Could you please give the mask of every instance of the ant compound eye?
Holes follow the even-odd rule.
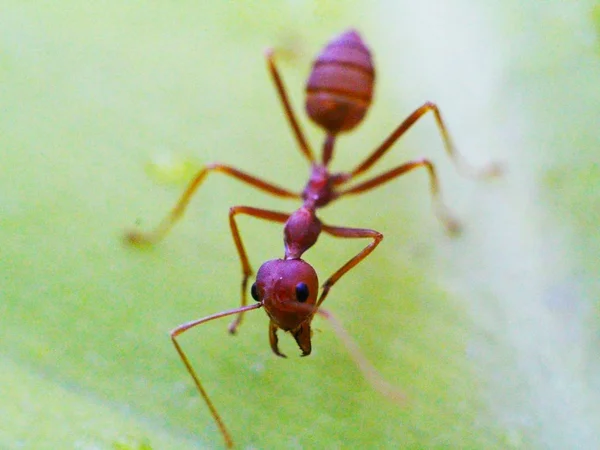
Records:
[[[256,284],[255,282],[251,287],[251,292],[252,298],[256,301],[260,301],[259,296]]]
[[[305,302],[308,299],[309,295],[309,290],[307,284],[303,282],[301,282],[296,285],[296,295],[297,301],[301,302]]]

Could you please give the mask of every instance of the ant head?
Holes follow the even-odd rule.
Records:
[[[259,269],[256,280],[251,289],[252,297],[257,301],[262,303],[267,313],[279,328],[288,331],[296,328],[304,321],[313,315],[314,309],[303,305],[315,305],[318,292],[318,277],[312,266],[300,259],[275,259],[265,262]]]

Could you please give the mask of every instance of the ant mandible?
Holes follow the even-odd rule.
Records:
[[[237,315],[229,327],[229,333],[235,333],[245,312],[263,307],[270,319],[269,326],[270,347],[276,355],[284,357],[278,346],[277,330],[290,331],[305,357],[311,353],[311,322],[316,313],[327,319],[367,379],[388,398],[401,402],[404,395],[384,380],[363,356],[354,342],[330,313],[320,308],[333,285],[344,275],[368,256],[381,242],[383,235],[375,230],[334,226],[322,223],[316,216],[316,210],[342,197],[366,192],[415,169],[424,168],[428,172],[435,213],[450,232],[456,232],[460,225],[448,212],[441,199],[438,179],[433,162],[423,158],[407,162],[370,179],[353,185],[349,184],[372,167],[412,125],[429,112],[433,114],[447,152],[460,171],[474,177],[494,176],[500,171],[494,164],[477,171],[465,163],[455,148],[436,104],[427,102],[410,114],[366,159],[350,172],[330,173],[328,167],[333,155],[334,145],[339,134],[353,129],[362,121],[371,103],[375,76],[371,53],[355,30],[348,30],[328,43],[315,61],[306,86],[306,110],[310,118],[326,132],[321,161],[317,161],[302,131],[290,104],[287,93],[275,64],[272,49],[266,52],[267,65],[285,112],[301,152],[311,165],[309,180],[301,193],[291,191],[227,165],[218,163],[209,164],[199,171],[167,217],[151,233],[133,231],[127,234],[128,242],[135,244],[154,243],[162,239],[182,215],[199,186],[212,171],[222,173],[277,197],[302,199],[303,205],[292,214],[244,206],[230,207],[229,224],[242,267],[241,306],[180,325],[170,332],[173,344],[206,403],[223,436],[228,447],[234,446],[231,436],[177,340],[180,334],[202,323],[232,315]],[[251,294],[256,303],[247,306],[247,282],[253,272],[236,223],[237,215],[247,215],[265,220],[284,224],[285,257],[266,261],[259,269]],[[302,255],[315,244],[322,231],[336,237],[353,239],[362,238],[371,239],[370,243],[333,273],[323,284],[320,296],[317,275],[312,266],[302,259]]]

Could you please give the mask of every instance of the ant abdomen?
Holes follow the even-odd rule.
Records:
[[[332,135],[349,130],[358,125],[365,115],[372,99],[375,73],[370,52],[363,42],[359,34],[354,30],[349,30],[330,41],[314,62],[306,87],[307,96],[306,101],[306,110],[310,118]]]

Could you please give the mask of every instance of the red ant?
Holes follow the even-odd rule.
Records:
[[[368,191],[417,168],[425,168],[428,174],[436,214],[450,232],[456,232],[459,226],[447,211],[441,200],[438,180],[434,166],[428,159],[418,159],[405,163],[363,182],[348,187],[349,183],[372,167],[412,125],[429,112],[433,114],[448,153],[458,167],[472,176],[491,176],[498,173],[498,166],[492,165],[480,171],[475,171],[465,164],[455,149],[439,110],[434,103],[427,102],[408,116],[370,156],[350,172],[330,173],[328,168],[338,134],[351,130],[362,121],[371,103],[374,83],[374,69],[370,52],[356,31],[350,30],[332,40],[317,57],[307,83],[306,110],[310,118],[326,131],[320,163],[316,160],[293,112],[283,82],[275,65],[272,49],[266,53],[267,64],[290,125],[303,155],[312,165],[309,180],[301,193],[293,192],[224,164],[215,163],[205,166],[193,179],[171,212],[153,231],[148,233],[132,232],[127,235],[129,242],[136,244],[156,242],[163,238],[182,215],[192,196],[210,172],[221,172],[277,197],[302,199],[303,205],[291,214],[245,206],[230,207],[229,224],[242,266],[241,306],[180,325],[171,332],[172,342],[216,421],[228,447],[233,447],[233,441],[222,420],[177,340],[178,335],[196,326],[215,319],[237,315],[229,327],[229,333],[235,333],[245,312],[263,307],[270,319],[269,328],[270,345],[276,355],[284,357],[278,346],[277,330],[290,331],[305,357],[311,353],[311,322],[316,313],[328,319],[367,379],[389,398],[401,402],[404,395],[384,380],[363,356],[357,346],[331,314],[320,308],[332,286],[344,275],[368,256],[381,242],[383,235],[375,230],[326,225],[317,218],[316,210],[342,197]],[[284,224],[285,253],[283,259],[268,260],[259,269],[251,294],[256,303],[247,306],[247,284],[252,271],[238,228],[236,217],[241,214]],[[315,244],[321,232],[342,238],[365,238],[373,240],[331,275],[323,284],[320,296],[317,275],[313,267],[300,257]]]

